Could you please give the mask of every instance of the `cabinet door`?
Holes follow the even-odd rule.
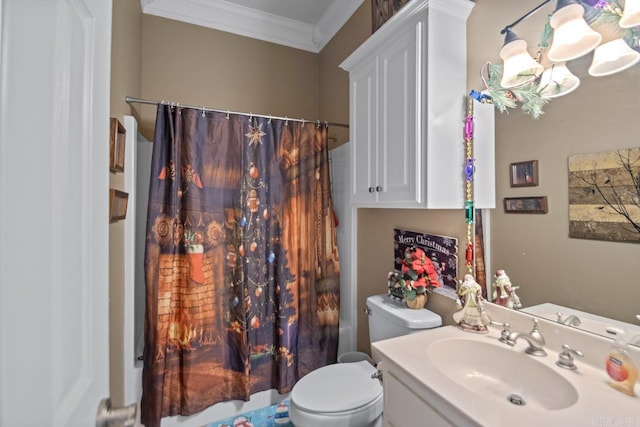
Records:
[[[408,206],[420,204],[422,200],[422,172],[424,168],[421,131],[418,125],[419,101],[419,93],[423,89],[419,81],[422,77],[420,72],[423,56],[418,47],[423,45],[416,40],[421,36],[422,23],[418,22],[395,35],[393,39],[379,53],[379,105],[380,109],[378,127],[378,181],[382,189],[378,193],[379,202],[397,205],[401,203]]]
[[[385,426],[391,427],[418,426],[443,427],[456,427],[456,425],[443,416],[438,410],[425,401],[412,390],[404,385],[392,372],[384,372],[384,401],[383,418]]]
[[[377,200],[377,194],[376,190],[380,185],[377,179],[377,141],[376,118],[378,113],[377,92],[377,60],[374,59],[350,75],[351,142],[352,148],[351,155],[352,159],[351,182],[352,202],[358,204],[371,204]]]

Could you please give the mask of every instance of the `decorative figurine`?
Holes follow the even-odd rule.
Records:
[[[492,298],[494,303],[513,309],[520,309],[522,306],[520,299],[515,291],[520,286],[513,286],[508,276],[504,270],[497,270],[494,276],[495,281],[494,282]]]
[[[482,290],[481,286],[477,283],[471,274],[466,274],[458,287],[457,292],[458,297],[456,303],[459,310],[453,314],[453,319],[458,325],[460,329],[467,331],[479,333],[488,333],[487,325],[490,325],[490,320],[484,311],[483,303]]]

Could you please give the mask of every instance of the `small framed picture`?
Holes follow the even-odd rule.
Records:
[[[538,186],[539,182],[538,173],[538,160],[527,161],[512,163],[510,165],[510,187],[525,187]]]
[[[110,118],[110,172],[123,172],[125,163],[125,152],[126,130],[117,118]]]
[[[534,197],[522,197],[504,198],[504,209],[505,213],[522,213],[545,214],[548,212],[547,196],[536,196]]]
[[[113,223],[126,218],[127,207],[128,203],[128,193],[113,189],[110,189],[110,199],[109,222]]]

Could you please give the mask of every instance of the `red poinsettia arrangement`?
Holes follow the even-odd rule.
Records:
[[[402,261],[401,271],[394,273],[393,281],[396,288],[400,288],[404,297],[409,300],[415,299],[417,295],[424,294],[431,291],[433,288],[442,286],[439,281],[437,272],[431,260],[428,258],[423,250],[414,246],[405,248],[404,257]]]

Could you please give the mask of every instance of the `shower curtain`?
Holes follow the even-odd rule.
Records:
[[[159,426],[161,416],[194,414],[216,403],[233,399],[248,400],[251,394],[271,388],[286,394],[304,374],[337,360],[339,305],[339,263],[329,176],[327,127],[320,124],[242,116],[160,104],[157,111],[150,187],[145,260],[146,290],[145,339],[143,379],[142,422],[147,427]]]

